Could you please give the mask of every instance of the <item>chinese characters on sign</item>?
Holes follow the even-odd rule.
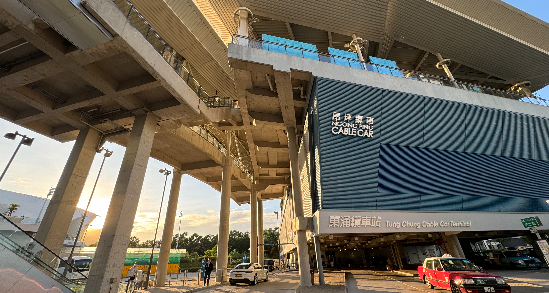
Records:
[[[332,119],[332,133],[352,136],[367,137],[373,137],[373,117],[366,117],[359,115],[354,116],[350,114],[344,114],[336,112],[333,112]]]
[[[368,227],[381,227],[381,217],[375,216],[330,216],[330,220],[329,227],[342,228],[348,228],[353,227],[351,228]]]

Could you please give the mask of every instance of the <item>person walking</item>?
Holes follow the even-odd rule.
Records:
[[[210,258],[208,258],[208,261],[205,266],[204,284],[204,286],[209,286],[209,282],[211,273],[213,270],[213,263],[212,263]]]

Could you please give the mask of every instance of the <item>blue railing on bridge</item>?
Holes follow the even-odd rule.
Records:
[[[356,53],[330,48],[328,54],[317,51],[316,46],[306,48],[303,43],[270,36],[265,40],[261,40],[237,35],[233,35],[232,43],[239,45],[276,52],[299,57],[355,68],[408,79],[462,89],[520,101],[545,106],[549,106],[549,101],[546,100],[536,95],[529,96],[513,91],[506,91],[460,81],[455,81],[455,85],[449,78],[427,74],[414,70],[407,70],[399,69],[394,61],[373,57],[369,57],[371,62],[361,62],[357,57]],[[290,44],[299,44],[299,46],[288,45]]]

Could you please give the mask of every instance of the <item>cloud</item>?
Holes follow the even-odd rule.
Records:
[[[208,209],[207,212],[210,213],[215,213],[215,211],[211,209]]]
[[[15,186],[21,188],[26,188],[31,187],[31,183],[30,185],[31,180],[30,178],[18,177],[8,181],[11,183]]]
[[[219,223],[219,215],[194,214],[187,214],[182,217],[183,222],[182,225],[186,226],[195,227],[205,225],[215,224],[218,225]]]

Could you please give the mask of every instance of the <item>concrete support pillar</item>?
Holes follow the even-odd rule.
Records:
[[[262,200],[258,199],[257,203],[258,211],[258,221],[257,225],[258,229],[258,245],[257,249],[258,253],[258,262],[262,265],[264,265],[264,242],[263,221],[263,207]]]
[[[173,173],[170,195],[167,207],[166,217],[165,219],[161,245],[155,279],[156,281],[156,286],[161,287],[165,286],[165,282],[168,268],[169,258],[173,234],[178,202],[182,174],[183,173],[174,168]]]
[[[293,193],[293,197],[295,213],[295,218],[303,218],[304,215],[302,199],[301,186],[298,163],[298,152],[295,128],[293,127],[287,127],[287,132],[289,144],[289,153],[291,173],[291,178]],[[297,247],[300,278],[300,286],[311,286],[311,280],[309,259],[308,250],[307,238],[305,229],[296,231],[298,244]]]
[[[446,241],[445,245],[447,249],[447,253],[448,253],[455,257],[465,257],[462,249],[456,234],[451,234],[453,235],[443,235],[443,240]]]
[[[238,31],[238,35],[246,37],[248,37],[248,19],[249,15],[248,10],[244,9],[240,9],[239,12],[239,20]]]
[[[217,251],[218,255],[216,263],[216,282],[226,282],[228,279],[227,273],[228,251],[229,225],[231,191],[231,182],[233,161],[230,155],[232,132],[228,131],[226,133],[226,144],[227,154],[223,159],[222,181],[221,194],[220,216],[220,220]]]
[[[465,255],[458,238],[456,234],[449,236],[452,237],[454,244],[458,253],[459,253],[459,257],[465,258]]]
[[[107,293],[116,290],[122,271],[141,191],[154,138],[157,121],[156,117],[151,113],[138,116],[135,119],[115,186],[103,228],[85,289],[84,293]]]
[[[254,184],[252,182],[252,188],[250,196],[251,215],[250,244],[250,263],[258,263],[258,231],[257,218],[258,220],[257,207],[258,204],[257,199],[257,195]]]
[[[435,55],[436,55],[444,70],[454,86],[457,87],[459,87],[458,86],[447,64],[443,62],[444,60],[440,53],[436,53]],[[438,65],[437,66],[438,68]]]
[[[80,131],[74,145],[57,185],[50,203],[47,208],[35,238],[56,254],[60,253],[77,205],[94,158],[100,138],[100,133],[93,129],[89,128]]]
[[[322,256],[321,251],[320,237],[316,234],[314,237],[314,242],[316,255],[318,272],[319,280],[319,284],[321,285],[325,285],[323,270]]]

